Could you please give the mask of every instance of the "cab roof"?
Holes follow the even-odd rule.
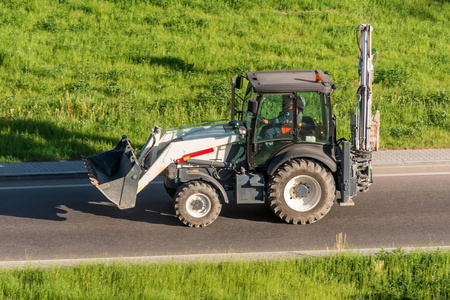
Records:
[[[264,71],[248,72],[246,75],[248,79],[253,87],[255,92],[270,93],[307,92],[321,92],[329,95],[333,90],[331,80],[329,75],[320,70],[277,70],[275,71]],[[318,82],[315,81],[316,76],[316,72],[322,76],[322,81]]]

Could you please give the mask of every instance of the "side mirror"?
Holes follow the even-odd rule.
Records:
[[[258,102],[256,100],[252,99],[250,99],[248,103],[248,111],[252,113],[254,115],[256,115],[258,110]]]
[[[242,75],[238,75],[237,79],[236,77],[236,82],[235,86],[237,89],[241,89],[242,88],[243,80],[244,77]]]

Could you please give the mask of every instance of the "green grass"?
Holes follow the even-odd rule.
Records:
[[[85,265],[73,267],[32,268],[9,270],[0,270],[0,298],[5,299],[448,299],[450,295],[450,251],[418,252],[404,253],[400,248],[391,253],[384,251],[372,256],[338,254],[325,257],[310,257],[294,259],[240,262],[211,262],[144,264],[140,265],[121,263],[110,265]]]
[[[73,159],[108,150],[126,133],[138,148],[145,142],[153,125],[158,124],[164,128],[228,117],[230,92],[229,78],[252,70],[293,69],[328,69],[338,89],[334,94],[334,112],[338,117],[338,135],[349,138],[349,111],[354,108],[357,85],[357,62],[356,26],[361,23],[370,23],[374,26],[373,46],[380,56],[376,66],[374,93],[374,108],[381,111],[381,148],[415,148],[450,147],[450,101],[448,92],[450,79],[450,5],[447,1],[417,0],[367,1],[353,0],[307,1],[279,0],[266,1],[226,0],[209,1],[197,0],[91,0],[4,0],[0,5],[0,162],[19,161]]]

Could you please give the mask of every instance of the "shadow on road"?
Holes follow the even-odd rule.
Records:
[[[138,195],[136,207],[132,209],[121,210],[111,203],[95,187],[72,187],[43,189],[5,190],[0,201],[0,215],[56,221],[64,221],[68,219],[67,215],[75,211],[109,218],[174,226],[184,226],[174,214],[173,201],[165,192],[162,185],[151,185]],[[260,222],[277,223],[282,222],[264,204],[256,205],[239,205],[231,204],[224,204],[219,218],[238,219],[245,219]],[[42,181],[42,185],[50,185],[51,181]],[[90,182],[86,177],[86,183]]]

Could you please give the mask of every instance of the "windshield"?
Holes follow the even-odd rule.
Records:
[[[297,93],[273,94],[265,94],[261,95],[258,117],[256,123],[255,142],[268,141],[266,140],[294,139],[296,143],[304,142],[315,143],[327,143],[328,139],[328,121],[329,110],[325,94],[318,92],[299,92]],[[249,93],[249,98],[256,95]]]
[[[250,99],[256,96],[259,103],[258,114],[255,120],[255,127],[252,141],[256,146],[256,150],[252,160],[254,164],[260,166],[266,165],[271,156],[283,147],[296,143],[312,143],[325,144],[329,142],[329,127],[328,123],[330,110],[328,98],[325,94],[318,92],[306,92],[271,94],[261,94],[257,95],[250,91],[246,98]],[[251,120],[252,114],[247,112],[248,120]]]

